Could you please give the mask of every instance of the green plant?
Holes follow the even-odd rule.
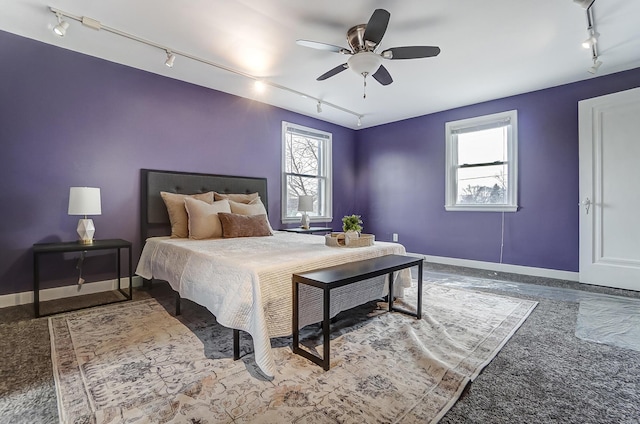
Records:
[[[343,228],[343,232],[351,231],[355,231],[359,233],[362,231],[362,226],[363,222],[360,215],[355,215],[345,216],[342,218]]]

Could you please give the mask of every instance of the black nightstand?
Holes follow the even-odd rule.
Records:
[[[41,315],[39,308],[39,296],[40,286],[39,264],[40,256],[45,254],[75,252],[105,250],[117,250],[116,261],[118,280],[118,291],[126,298],[108,303],[114,303],[132,299],[132,263],[131,242],[120,239],[108,239],[106,240],[96,240],[91,244],[82,244],[78,242],[37,243],[33,245],[34,265],[34,309],[36,318],[41,316],[52,315],[48,314]],[[121,288],[121,249],[128,249],[129,286],[128,294]],[[69,311],[83,309],[84,307],[69,310]]]
[[[299,227],[295,227],[291,228],[285,228],[281,229],[281,231],[297,233],[301,233],[308,234],[320,232],[329,233],[333,231],[333,229],[328,227],[311,227],[307,229],[306,229]]]

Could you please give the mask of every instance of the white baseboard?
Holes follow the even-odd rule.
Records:
[[[502,272],[573,281],[579,281],[579,272],[574,272],[532,267],[513,265],[454,258],[425,255],[417,253],[407,252],[407,255],[424,258],[428,262]],[[113,290],[117,289],[117,279],[86,283],[81,286],[75,285],[40,290],[40,300],[45,301]],[[33,291],[28,291],[0,296],[0,308],[33,303]],[[133,276],[133,287],[142,287],[142,278],[138,276]],[[122,287],[127,287],[128,282],[121,280]]]
[[[108,291],[112,291],[117,289],[117,279],[86,283],[80,285],[72,285],[40,290],[40,301],[45,301],[71,297]],[[0,308],[15,306],[26,304],[33,303],[34,299],[34,291],[23,292],[5,295],[0,296]],[[142,286],[142,278],[138,276],[134,276],[132,281],[133,287],[137,287]],[[128,289],[128,277],[121,279],[121,288]]]
[[[579,282],[579,273],[575,272],[524,266],[488,262],[454,258],[426,255],[415,253],[407,253],[407,255],[419,257],[423,257],[428,262],[465,267],[501,272],[512,273],[539,277],[573,281]]]

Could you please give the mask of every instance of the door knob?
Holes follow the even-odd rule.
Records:
[[[585,208],[586,214],[588,215],[590,207],[592,203],[590,199],[587,197],[581,202],[579,202],[579,206],[584,206]]]

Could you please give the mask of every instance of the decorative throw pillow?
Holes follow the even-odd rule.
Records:
[[[214,202],[214,196],[213,192],[201,193],[190,195],[165,192],[160,192],[161,196],[166,206],[171,226],[171,238],[188,238],[188,218],[184,199],[189,197],[203,201],[210,204]]]
[[[214,192],[214,200],[219,200],[228,199],[228,200],[240,203],[246,203],[244,204],[250,203],[255,200],[260,198],[258,192],[247,194],[225,194]]]
[[[222,237],[222,228],[218,213],[222,212],[229,213],[231,212],[228,200],[215,201],[211,204],[196,199],[188,198],[184,199],[186,209],[188,216],[188,220],[189,238],[197,240]]]
[[[247,237],[270,236],[273,234],[272,233],[265,214],[259,215],[243,215],[232,213],[220,213],[218,214],[222,227],[222,235],[224,238]]]
[[[268,220],[266,208],[259,197],[251,201],[251,203],[240,203],[232,201],[229,201],[232,213],[243,215],[263,215],[272,235],[273,231]]]

